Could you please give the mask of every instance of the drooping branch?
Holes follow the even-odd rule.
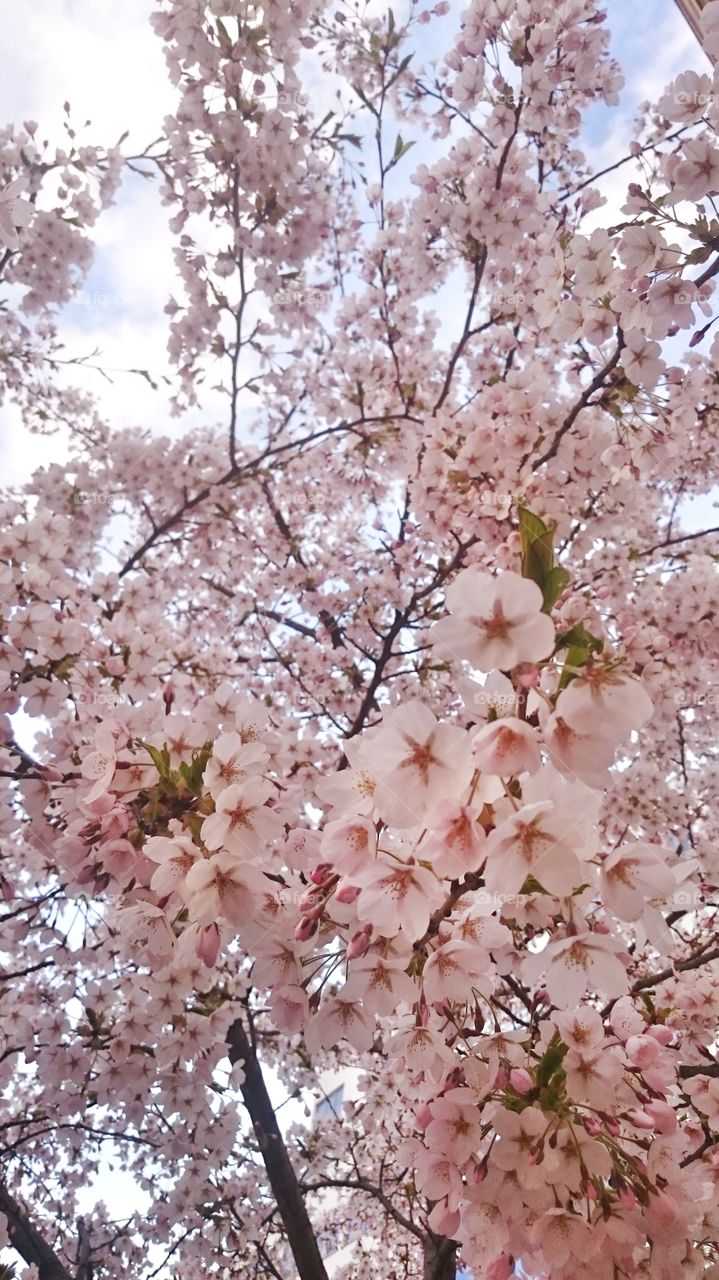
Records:
[[[39,1280],[73,1280],[71,1275],[48,1243],[31,1222],[27,1214],[6,1188],[4,1184],[0,1182],[0,1210],[7,1218],[7,1229],[11,1245],[27,1264],[36,1266],[39,1274]]]
[[[246,1074],[241,1089],[271,1186],[295,1262],[300,1280],[328,1280],[328,1278],[298,1180],[290,1160],[264,1080],[259,1062],[241,1021],[237,1020],[228,1029],[229,1061],[242,1063]]]

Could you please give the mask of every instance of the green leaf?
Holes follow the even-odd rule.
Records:
[[[567,649],[563,672],[559,685],[560,691],[566,687],[577,673],[577,669],[584,667],[592,654],[602,652],[604,642],[593,635],[584,627],[582,623],[578,623],[568,631],[560,635],[556,642],[556,650]]]
[[[165,782],[169,782],[171,778],[169,763],[169,756],[166,747],[161,750],[140,739],[140,744],[147,752],[150,756],[160,776]]]
[[[394,165],[415,145],[414,141],[405,142],[402,138],[401,134],[398,134],[390,167]]]
[[[542,588],[543,592],[543,611],[548,614],[571,579],[569,572],[560,565],[553,565],[546,577]]]
[[[557,649],[577,647],[585,648],[589,652],[602,652],[604,642],[588,631],[580,621],[567,631],[562,633],[557,637],[556,644]]]
[[[547,1086],[554,1075],[561,1067],[563,1059],[567,1052],[567,1048],[555,1033],[537,1067],[536,1074],[536,1082],[538,1089]]]
[[[554,530],[547,526],[541,518],[524,507],[519,506],[519,527],[522,556],[522,575],[536,582],[542,591],[547,578],[554,566],[554,553],[553,546]]]

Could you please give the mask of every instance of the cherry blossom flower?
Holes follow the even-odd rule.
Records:
[[[531,726],[515,717],[508,716],[485,726],[473,735],[471,742],[472,755],[477,767],[484,772],[507,778],[525,773],[536,773],[541,763],[539,744],[536,732]]]
[[[399,928],[412,939],[421,937],[428,925],[430,914],[439,901],[442,892],[440,882],[431,871],[414,861],[405,862],[380,854],[374,863],[353,879],[362,887],[357,903],[357,916],[360,921],[370,923],[380,933],[391,938]]]
[[[686,200],[696,200],[710,192],[716,192],[719,187],[719,148],[711,144],[709,139],[700,137],[688,140],[682,150],[682,159],[675,172],[676,197]]]
[[[482,1140],[482,1121],[472,1090],[459,1088],[450,1090],[430,1104],[431,1120],[425,1131],[426,1142],[432,1148],[452,1156],[457,1165],[463,1166],[480,1147]]]
[[[571,893],[586,877],[582,865],[572,845],[571,821],[558,813],[551,801],[539,801],[522,807],[493,830],[487,840],[487,865],[485,875],[486,886],[490,893],[517,893],[530,874],[549,892],[558,894]]]
[[[631,731],[640,729],[650,719],[653,709],[652,703],[640,682],[610,668],[597,666],[586,669],[581,678],[573,680],[559,696],[556,706],[556,714],[572,732],[581,736],[594,733],[599,737],[604,736],[616,745],[623,741]]]
[[[158,866],[152,875],[151,888],[163,896],[168,895],[181,890],[188,872],[200,856],[200,851],[189,836],[178,833],[170,837],[159,836],[151,837],[143,847],[143,854]]]
[[[265,881],[260,871],[228,852],[219,852],[208,858],[196,861],[185,877],[184,893],[192,920],[207,924],[221,916],[241,929],[253,920],[257,911],[256,897],[263,891]]]
[[[479,820],[479,813],[472,807],[462,805],[458,802],[444,800],[434,807],[432,814],[432,826],[422,845],[431,859],[433,868],[439,875],[459,877],[470,871],[477,870],[486,855],[486,833]],[[489,799],[497,797],[490,794]]]
[[[206,818],[201,829],[202,838],[208,849],[214,850],[222,848],[232,853],[250,855],[279,836],[282,830],[282,821],[277,812],[267,807],[266,800],[276,792],[272,782],[267,779],[252,777],[241,783],[234,783],[223,789],[218,798],[215,813]]]
[[[83,759],[81,769],[82,777],[93,780],[94,784],[83,800],[88,804],[92,804],[106,793],[113,779],[116,765],[116,743],[110,727],[100,726],[95,735],[96,750],[89,753]]]
[[[471,999],[474,991],[478,991],[485,995],[489,994],[492,984],[487,974],[488,954],[470,942],[457,939],[443,944],[431,953],[423,969],[422,978],[424,992],[428,1001],[435,1002]]]
[[[373,823],[365,817],[353,817],[341,818],[326,824],[323,830],[320,842],[321,855],[343,876],[350,876],[362,870],[376,856],[377,836]]]
[[[417,827],[431,806],[439,799],[459,796],[469,782],[472,772],[466,732],[458,727],[438,721],[428,708],[418,701],[412,701],[387,713],[380,730],[373,742],[373,755],[379,776],[374,798],[378,811],[385,821],[398,828]]]
[[[12,182],[0,192],[0,245],[12,250],[17,250],[20,246],[20,239],[17,233],[17,228],[24,228],[28,226],[32,218],[33,210],[32,205],[21,199],[28,189],[27,178],[19,177]]]
[[[125,908],[119,915],[123,934],[127,939],[145,947],[150,954],[164,959],[173,950],[175,939],[164,911],[151,903],[145,902],[132,907]]]
[[[552,939],[541,952],[526,959],[522,969],[530,981],[543,972],[546,985],[552,1002],[561,1008],[572,1008],[578,1005],[588,986],[610,997],[624,996],[628,988],[626,969],[619,956],[625,949],[622,941],[610,935],[586,931],[563,939]]]
[[[585,1220],[578,1215],[562,1208],[549,1209],[536,1223],[531,1232],[533,1241],[541,1248],[542,1254],[552,1268],[563,1269],[572,1259],[583,1263],[589,1261],[596,1252],[596,1242]]]
[[[551,762],[568,777],[577,777],[590,787],[601,789],[606,786],[608,771],[614,760],[616,749],[615,743],[606,739],[595,727],[584,733],[576,732],[556,710],[548,718],[544,727],[544,739]]]
[[[312,1051],[336,1044],[338,1040],[345,1039],[359,1051],[368,1050],[374,1041],[374,1028],[370,1018],[363,1009],[361,999],[348,988],[323,1002],[320,1010],[305,1026],[305,1037],[308,1047]]]
[[[554,626],[550,618],[542,612],[542,593],[534,582],[510,571],[504,572],[496,578],[469,568],[459,574],[447,593],[446,600],[451,616],[435,624],[431,633],[438,652],[454,658],[465,658],[481,671],[508,670],[523,662],[533,663],[548,657],[554,645]]]
[[[647,900],[655,898],[668,898],[674,890],[676,883],[672,871],[667,865],[665,851],[659,846],[636,843],[629,845],[620,845],[601,862],[600,887],[604,903],[618,918],[627,921],[637,921],[645,910]]]
[[[212,753],[204,774],[204,781],[213,799],[217,800],[223,790],[227,787],[242,781],[249,776],[262,772],[269,760],[268,752],[264,744],[255,738],[245,742],[239,733],[223,733],[214,741]]]

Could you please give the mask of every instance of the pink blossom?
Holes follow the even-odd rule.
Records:
[[[149,839],[143,847],[143,855],[158,865],[152,876],[151,887],[157,892],[164,896],[180,890],[183,885],[188,872],[200,856],[200,851],[189,836],[178,833],[170,837],[156,836]]]
[[[379,777],[375,793],[375,803],[382,818],[395,827],[404,828],[418,826],[431,806],[441,799],[459,796],[468,784],[472,773],[467,732],[455,726],[439,722],[426,706],[417,701],[410,701],[386,714],[380,731],[373,740],[373,756]]]
[[[511,715],[487,725],[474,734],[471,744],[473,759],[481,771],[507,778],[525,773],[536,773],[541,763],[538,738],[535,729]]]
[[[184,893],[187,901],[191,919],[207,924],[221,916],[238,927],[242,927],[252,920],[256,912],[256,896],[264,887],[264,878],[258,869],[240,860],[233,853],[221,852],[196,861],[185,877]]]
[[[581,735],[595,734],[617,745],[624,740],[630,731],[641,729],[650,717],[653,709],[651,701],[640,683],[611,668],[598,666],[586,669],[582,677],[572,681],[557,699],[556,713],[574,733]]]
[[[621,920],[634,921],[640,918],[648,900],[655,898],[668,898],[675,889],[675,877],[666,862],[666,854],[662,847],[637,843],[629,845],[620,845],[602,861],[600,876],[601,895],[606,906]]]
[[[81,769],[82,777],[93,780],[94,784],[83,800],[88,804],[92,804],[106,793],[113,779],[116,765],[116,746],[114,737],[109,727],[100,726],[95,735],[96,750],[89,753],[83,759]]]
[[[222,790],[217,801],[215,812],[204,820],[201,831],[202,838],[208,849],[214,850],[222,848],[234,854],[250,855],[279,836],[282,830],[282,822],[277,812],[267,807],[266,802],[275,792],[272,782],[267,779],[252,777],[241,783],[233,783]]]
[[[379,933],[391,937],[400,929],[412,939],[420,938],[428,926],[430,914],[440,899],[442,892],[440,883],[432,872],[416,862],[404,862],[381,854],[367,869],[355,878],[361,889],[357,904],[357,914],[360,921],[371,923]]]
[[[265,768],[269,758],[267,750],[263,743],[255,739],[245,742],[239,733],[223,733],[216,740],[203,777],[205,783],[213,799],[217,800],[222,792],[229,786],[245,780],[249,775],[260,773]]]
[[[609,997],[625,995],[628,987],[626,969],[617,954],[624,950],[624,943],[608,934],[591,933],[587,931],[570,937],[551,940],[542,951],[524,962],[524,971],[528,978],[543,972],[551,1000],[561,1008],[572,1008],[577,1005],[589,985]]]
[[[20,198],[27,192],[27,180],[23,175],[12,182],[0,192],[0,245],[12,250],[17,250],[21,244],[16,228],[24,228],[28,226],[32,218],[33,211],[32,206]]]
[[[436,623],[433,629],[433,641],[439,652],[455,658],[465,658],[481,671],[508,670],[522,662],[537,662],[551,654],[554,642],[554,626],[542,609],[542,594],[535,583],[508,570],[495,578],[472,569],[461,572],[447,592],[447,605],[451,616]]]
[[[444,800],[434,807],[432,817],[432,827],[424,843],[431,858],[433,869],[440,875],[459,877],[468,871],[476,870],[485,857],[486,834],[479,820],[479,815],[470,807],[462,805],[458,802]]]

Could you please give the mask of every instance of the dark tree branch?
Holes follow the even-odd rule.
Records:
[[[242,1062],[246,1076],[241,1086],[243,1099],[249,1113],[257,1141],[298,1272],[299,1280],[329,1280],[308,1214],[298,1180],[292,1165],[267,1091],[258,1060],[241,1021],[237,1020],[229,1028],[227,1038],[230,1063]]]
[[[4,1185],[0,1182],[0,1211],[6,1216],[8,1224],[8,1233],[11,1245],[27,1264],[37,1266],[40,1280],[72,1280],[71,1275],[50,1246],[32,1224],[28,1216]]]
[[[424,1251],[422,1280],[455,1280],[456,1274],[456,1255],[457,1247],[456,1242],[445,1238],[437,1240],[428,1240],[425,1245]]]
[[[612,373],[618,364],[625,346],[624,336],[620,328],[617,337],[617,346],[612,356],[607,362],[597,373],[573,407],[556,433],[550,447],[532,465],[532,471],[536,471],[540,467],[555,456],[564,437],[570,430],[582,410],[589,404],[594,393],[602,387],[608,375]]]
[[[713,1061],[705,1064],[697,1065],[680,1065],[678,1068],[678,1074],[680,1078],[686,1079],[701,1075],[719,1077],[719,1062]]]

